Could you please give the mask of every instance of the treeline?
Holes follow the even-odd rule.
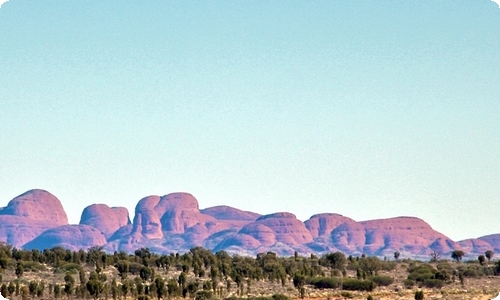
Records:
[[[306,257],[296,254],[290,257],[280,257],[272,252],[262,253],[254,257],[231,255],[224,251],[214,253],[201,247],[195,247],[186,253],[157,254],[146,248],[137,249],[132,255],[125,252],[106,253],[102,247],[93,247],[87,250],[72,251],[58,247],[41,251],[17,249],[5,244],[0,244],[0,292],[6,297],[25,299],[39,297],[58,299],[64,297],[81,299],[100,298],[124,299],[132,297],[138,299],[193,298],[199,300],[214,298],[249,297],[257,294],[252,290],[259,282],[280,287],[282,291],[294,291],[294,295],[305,296],[307,289],[328,289],[372,291],[379,286],[387,286],[393,284],[394,278],[378,274],[382,271],[390,271],[403,263],[407,266],[409,274],[405,284],[409,289],[415,285],[439,287],[449,283],[458,278],[495,274],[500,274],[500,262],[493,266],[478,264],[464,264],[458,268],[446,260],[435,265],[408,260],[399,261],[395,254],[396,260],[382,260],[376,257],[368,257],[364,255],[360,257],[346,256],[340,252],[329,253],[319,256],[312,254]],[[275,294],[273,300],[285,300],[287,295]],[[4,281],[1,275],[10,272],[13,278]],[[42,276],[26,276],[28,273],[32,275],[38,273]]]

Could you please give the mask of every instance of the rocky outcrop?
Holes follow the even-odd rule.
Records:
[[[459,247],[457,248],[462,250],[466,253],[476,253],[483,254],[487,251],[490,250],[494,250],[495,247],[489,243],[483,240],[479,239],[467,239],[457,242],[457,243]]]
[[[94,204],[85,208],[81,216],[80,225],[86,225],[91,226],[100,230],[100,231],[106,238],[110,238],[118,229],[129,224],[131,224],[128,211],[125,207],[114,207],[110,208],[107,204]]]
[[[379,255],[392,255],[395,251],[399,251],[405,254],[413,253],[411,254],[425,255],[430,254],[431,250],[430,246],[437,241],[443,241],[439,246],[439,251],[446,253],[456,249],[455,243],[450,239],[442,234],[432,229],[430,225],[418,218],[412,217],[397,217],[395,218],[365,221],[359,223],[364,226],[366,239],[363,251],[369,253],[373,253]]]
[[[245,226],[237,233],[224,239],[220,244],[216,246],[216,249],[232,248],[233,249],[241,248],[243,250],[253,249],[256,253],[265,249],[269,250],[278,245],[287,245],[290,249],[291,253],[304,245],[313,241],[313,237],[302,222],[293,214],[285,212],[280,212],[259,217],[253,222]]]
[[[8,205],[0,210],[0,241],[8,243],[16,247],[20,247],[26,243],[32,240],[48,229],[59,226],[68,224],[67,216],[60,202],[55,196],[44,190],[36,189],[26,192],[16,197],[9,202]]]
[[[49,249],[58,246],[75,251],[81,249],[85,250],[93,246],[102,246],[106,244],[106,239],[98,229],[87,225],[66,225],[50,229],[44,232],[34,239],[23,246],[26,249]]]
[[[500,251],[500,234],[494,234],[490,235],[484,236],[478,238],[478,239],[488,243],[490,246],[491,244],[491,249],[489,250],[493,250],[497,253],[499,253]]]
[[[211,207],[201,210],[201,213],[211,216],[218,220],[231,220],[250,221],[254,221],[262,215],[259,214],[242,210],[228,206],[223,205],[221,206],[217,206]]]
[[[44,190],[38,189],[33,189],[18,196],[11,200],[6,207],[0,210],[0,215],[10,215],[22,217],[31,220],[45,222],[49,223],[55,226],[65,225],[68,224],[68,218],[59,200],[55,196]]]
[[[347,254],[362,255],[392,256],[395,251],[399,251],[402,257],[430,258],[431,252],[439,252],[444,256],[456,249],[462,249],[471,257],[489,250],[500,253],[500,234],[496,234],[457,242],[434,230],[423,220],[413,217],[400,217],[358,222],[350,218],[334,213],[316,214],[304,223],[297,219],[294,214],[286,212],[262,215],[227,206],[216,206],[200,210],[197,199],[188,193],[174,193],[163,196],[149,196],[140,200],[136,206],[134,219],[131,223],[128,212],[124,207],[110,207],[104,204],[94,204],[85,208],[81,216],[80,225],[68,225],[66,214],[59,200],[45,190],[31,190],[11,200],[6,207],[0,208],[0,242],[6,242],[16,247],[45,249],[60,246],[73,250],[86,249],[92,246],[103,246],[106,251],[123,251],[132,252],[138,248],[147,247],[156,252],[184,252],[196,246],[201,246],[214,251],[223,250],[228,252],[249,255],[270,251],[283,255],[291,255],[296,251],[302,254],[342,251]]]
[[[305,226],[311,233],[314,239],[328,237],[333,230],[343,224],[351,224],[356,222],[350,218],[346,217],[339,214],[329,213],[324,213],[322,214],[317,214],[312,216],[309,220],[305,221]],[[320,239],[323,241],[325,239]]]

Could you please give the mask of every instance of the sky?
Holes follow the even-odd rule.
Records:
[[[281,211],[293,212],[303,222],[316,213],[339,213],[359,221],[402,216],[417,216],[455,241],[500,232],[497,210],[500,200],[500,6],[488,0],[373,1],[369,0],[329,1],[96,1],[10,0],[0,7],[0,206],[33,187],[48,190],[62,202],[72,225],[78,223],[83,209],[94,202],[127,207],[133,219],[134,206],[145,196],[184,192],[194,194],[202,208],[223,204],[263,214]]]

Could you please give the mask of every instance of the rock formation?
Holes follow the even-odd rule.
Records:
[[[58,246],[69,249],[73,251],[77,251],[80,249],[86,250],[93,246],[102,246],[107,243],[106,239],[99,229],[86,225],[66,225],[49,229],[38,236],[34,239],[23,246],[26,249],[46,249]]]
[[[362,255],[392,256],[395,251],[400,252],[402,257],[430,258],[431,252],[438,252],[444,257],[456,249],[463,249],[471,258],[488,250],[500,253],[500,233],[456,242],[434,230],[423,220],[413,217],[400,217],[358,222],[350,218],[334,213],[316,214],[303,223],[291,213],[285,212],[262,215],[227,206],[216,206],[200,210],[197,199],[188,193],[174,193],[163,196],[149,196],[140,200],[135,209],[134,219],[131,223],[128,212],[124,207],[110,207],[104,204],[94,204],[85,208],[81,216],[80,225],[68,225],[67,216],[59,200],[45,190],[31,190],[9,201],[6,207],[0,208],[0,242],[6,242],[16,247],[44,249],[59,246],[73,250],[86,249],[92,246],[103,246],[106,251],[123,251],[132,252],[138,248],[147,247],[154,252],[184,252],[198,245],[214,251],[223,250],[232,253],[253,255],[264,252],[273,251],[280,255],[291,255],[296,251],[302,254],[342,251],[347,254]]]
[[[107,204],[94,204],[85,208],[81,216],[80,225],[88,225],[96,228],[100,230],[103,235],[107,238],[111,237],[118,229],[129,224],[131,224],[128,211],[125,207],[114,207],[110,208]]]
[[[9,202],[8,205],[0,210],[0,242],[6,242],[16,247],[20,247],[41,234],[48,229],[59,226],[68,224],[67,216],[60,202],[55,196],[44,190],[35,189],[26,192],[16,197]]]

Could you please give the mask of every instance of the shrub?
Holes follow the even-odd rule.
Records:
[[[409,289],[413,288],[415,284],[416,284],[414,280],[410,279],[405,279],[403,282],[403,286],[404,284],[405,288]]]
[[[382,264],[382,270],[389,271],[391,271],[395,269],[397,265],[397,263],[393,261],[383,261]]]
[[[416,291],[415,294],[415,300],[422,300],[424,299],[424,295],[423,291]]]
[[[213,297],[213,293],[210,291],[202,290],[195,292],[195,296],[194,299],[197,300],[205,300],[212,299]]]
[[[37,262],[31,261],[23,261],[23,266],[25,271],[31,271],[36,272],[41,271],[45,271],[47,268],[43,265]]]
[[[287,295],[281,294],[274,294],[273,296],[272,294],[272,299],[275,300],[290,300],[290,299]]]
[[[74,263],[64,263],[60,265],[59,269],[69,272],[73,273],[74,272],[78,271],[83,270],[82,266],[80,264]]]
[[[352,293],[344,291],[342,293],[341,291],[341,296],[345,298],[353,298],[353,297]]]
[[[315,288],[320,289],[333,289],[338,288],[341,286],[341,282],[338,278],[334,277],[316,277],[314,278],[310,277],[306,279],[306,283],[314,286]]]
[[[435,279],[426,279],[421,283],[421,287],[422,286],[429,288],[441,288],[443,287],[445,283],[443,280]]]
[[[373,290],[376,286],[376,285],[373,281],[369,280],[361,280],[350,278],[349,279],[345,279],[343,283],[342,284],[342,289],[346,290],[357,291],[373,291]]]
[[[387,276],[374,276],[369,278],[378,286],[387,286],[391,285],[394,281],[395,280],[391,277]]]

